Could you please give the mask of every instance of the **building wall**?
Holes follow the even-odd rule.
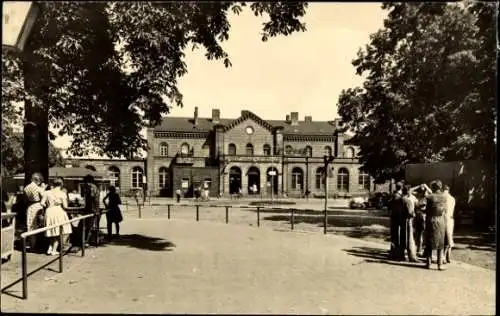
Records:
[[[216,167],[195,168],[186,166],[175,166],[172,170],[172,185],[174,190],[180,189],[184,197],[192,196],[193,188],[194,190],[193,184],[202,183],[204,180],[209,179],[211,180],[211,188],[209,192],[210,196],[214,197],[218,195],[219,179],[219,169]],[[182,188],[181,184],[183,179],[189,179],[189,188]]]
[[[101,159],[71,159],[67,161],[74,166],[87,167],[91,166],[95,168],[97,172],[109,173],[109,168],[113,166],[119,169],[120,172],[118,188],[122,194],[127,194],[132,188],[132,170],[134,167],[138,167],[142,169],[144,175],[146,175],[146,160],[123,160]]]
[[[271,146],[271,153],[273,149],[273,136],[272,132],[262,126],[254,121],[249,119],[247,119],[231,129],[227,131],[224,135],[224,152],[227,156],[229,144],[234,143],[236,146],[236,155],[246,155],[246,146],[249,142],[253,145],[254,149],[254,155],[264,155],[263,148],[264,144],[267,144]],[[252,135],[248,135],[245,130],[249,125],[254,129],[254,133]]]
[[[278,172],[278,190],[279,194],[285,193],[289,196],[303,196],[308,189],[312,196],[324,196],[324,186],[316,188],[316,170],[323,166],[324,147],[329,146],[332,150],[332,154],[339,152],[339,157],[330,165],[333,169],[332,175],[328,180],[328,194],[332,196],[340,194],[355,195],[365,194],[376,189],[372,180],[369,191],[363,188],[358,184],[359,172],[359,164],[356,156],[359,151],[356,147],[344,144],[342,134],[339,140],[326,142],[322,141],[283,141],[283,147],[290,145],[295,149],[304,149],[307,145],[312,147],[312,157],[298,156],[297,157],[276,155],[264,157],[263,146],[267,143],[271,148],[271,153],[274,154],[275,134],[252,119],[247,119],[223,133],[222,138],[223,149],[226,161],[224,166],[214,165],[215,159],[210,155],[215,155],[212,132],[207,137],[199,138],[163,137],[155,136],[154,129],[148,129],[147,133],[148,145],[148,154],[145,160],[132,161],[118,160],[80,160],[82,166],[87,164],[92,165],[99,171],[105,172],[113,165],[120,169],[120,188],[123,193],[131,190],[132,180],[132,168],[136,166],[141,167],[147,176],[147,192],[153,196],[160,196],[159,177],[159,170],[163,167],[168,169],[166,187],[162,192],[172,196],[175,190],[180,187],[183,177],[189,176],[189,180],[200,181],[209,176],[212,180],[212,196],[220,191],[225,195],[229,195],[229,171],[232,166],[240,167],[242,174],[241,190],[244,195],[248,194],[248,170],[252,167],[256,167],[260,174],[260,194],[267,197],[270,193],[270,189],[267,185],[268,176],[267,172],[270,167],[274,167]],[[349,192],[339,192],[337,185],[338,172],[340,168],[346,168],[349,173]],[[303,186],[301,190],[293,190],[291,182],[292,178],[292,171],[293,167],[299,167],[303,172]],[[188,158],[180,164],[176,157],[183,143],[187,143],[193,150],[193,157]],[[247,143],[252,143],[254,150],[254,157],[245,156]],[[236,157],[228,156],[228,146],[232,143],[236,145]],[[165,157],[161,155],[160,147],[165,142],[168,146],[168,153]],[[354,149],[354,158],[346,158],[349,147]],[[245,132],[248,125],[254,129],[254,133],[249,135]],[[342,146],[340,150],[335,149],[338,144]]]

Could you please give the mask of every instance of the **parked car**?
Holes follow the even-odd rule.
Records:
[[[351,209],[355,209],[366,208],[368,204],[368,202],[366,198],[360,197],[354,197],[356,198],[352,198],[349,202],[349,206]]]
[[[372,194],[371,194],[369,198],[368,199],[368,207],[373,208],[379,209],[381,210],[385,208],[388,208],[389,200],[390,202],[390,197],[389,193],[385,192],[376,192]]]

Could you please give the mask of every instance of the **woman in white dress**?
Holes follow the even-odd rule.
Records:
[[[53,189],[46,191],[42,199],[41,204],[47,207],[45,213],[45,225],[48,226],[57,225],[69,221],[68,215],[64,209],[68,207],[68,202],[67,193],[63,191],[63,178],[56,178],[54,181],[54,185]],[[60,227],[56,227],[46,231],[46,235],[50,240],[49,247],[47,253],[49,255],[58,255],[59,233]],[[73,231],[70,223],[62,226],[64,239]]]

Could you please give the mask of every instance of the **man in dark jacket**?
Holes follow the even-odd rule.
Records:
[[[85,234],[87,242],[90,240],[92,233],[92,242],[97,245],[98,241],[98,236],[100,219],[99,198],[99,191],[98,187],[94,183],[94,179],[92,175],[88,175],[84,177],[83,195],[85,202],[85,214],[95,214],[95,216],[87,220],[86,225],[86,229]]]
[[[390,231],[391,247],[389,256],[393,259],[403,260],[404,258],[405,245],[406,235],[406,218],[404,212],[404,207],[402,189],[403,186],[401,182],[397,182],[396,185],[396,189],[392,196],[389,206],[390,214]]]

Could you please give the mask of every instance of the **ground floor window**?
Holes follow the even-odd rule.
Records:
[[[134,167],[132,171],[132,188],[142,188],[143,186],[143,172],[142,168],[138,167]]]
[[[303,186],[303,170],[297,167],[292,170],[292,175],[291,188],[295,190],[302,190]]]
[[[316,189],[323,189],[325,186],[325,178],[324,169],[325,168],[322,167],[318,168],[315,175],[315,179]]]
[[[349,173],[347,169],[345,168],[340,168],[338,173],[337,180],[337,187],[338,191],[344,192],[348,192],[349,190]]]
[[[370,190],[370,179],[369,175],[365,172],[361,172],[359,175],[358,184],[359,182],[360,189],[369,190]]]
[[[188,189],[189,187],[189,182],[190,182],[188,178],[183,178],[181,184],[181,188],[184,189]]]

